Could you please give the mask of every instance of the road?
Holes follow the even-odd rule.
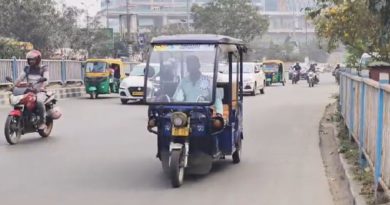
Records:
[[[290,81],[286,87],[275,85],[266,89],[266,94],[253,97],[249,96],[245,98],[244,123],[245,137],[241,164],[234,165],[228,160],[216,163],[212,172],[205,177],[188,177],[181,189],[172,189],[169,180],[163,175],[159,161],[155,158],[156,150],[156,137],[146,131],[146,105],[120,105],[119,99],[111,97],[97,100],[90,100],[86,98],[70,99],[59,101],[64,114],[62,119],[57,121],[51,137],[47,139],[40,139],[36,134],[24,136],[17,146],[8,146],[4,138],[0,138],[0,204],[9,205],[79,204],[127,204],[146,205],[150,204],[169,205],[182,204],[191,205],[240,204],[253,205],[257,204],[276,205],[329,205],[333,203],[322,162],[319,147],[318,126],[325,107],[328,103],[332,102],[331,95],[337,92],[334,80],[329,74],[324,74],[318,87],[310,88],[304,80],[293,86]],[[0,109],[1,119],[4,123],[8,109]]]

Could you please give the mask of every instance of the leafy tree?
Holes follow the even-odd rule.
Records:
[[[25,50],[19,46],[18,46],[10,39],[0,38],[0,59],[9,59],[13,57],[20,58],[24,58],[25,52]]]
[[[339,43],[346,45],[347,49],[350,54],[348,58],[350,64],[354,64],[364,51],[371,54],[378,53],[380,56],[378,60],[390,61],[390,44],[388,38],[386,38],[388,30],[388,17],[389,13],[386,13],[388,6],[386,2],[387,7],[373,7],[380,1],[372,0],[346,1],[334,0],[317,0],[317,7],[308,9],[307,16],[313,20],[318,35],[321,39],[325,39],[328,43],[329,50],[332,50],[338,47]],[[379,8],[379,12],[375,8]]]
[[[249,42],[257,36],[262,36],[267,31],[269,24],[268,19],[259,14],[258,10],[252,4],[250,0],[214,0],[204,6],[204,7],[196,5],[192,7],[194,22],[194,26],[195,30],[198,30],[203,33],[208,33],[226,35],[242,39],[247,42]]]
[[[55,8],[54,2],[50,0],[0,0],[0,35],[7,37],[15,38],[17,40],[29,42],[33,43],[36,48],[43,50],[48,50],[52,44],[50,37],[54,33],[56,28],[54,26],[59,15]]]

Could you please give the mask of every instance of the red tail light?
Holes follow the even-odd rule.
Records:
[[[22,116],[22,112],[19,110],[13,110],[8,114],[11,116],[18,117]]]

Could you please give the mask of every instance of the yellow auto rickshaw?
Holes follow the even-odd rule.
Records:
[[[125,72],[125,65],[121,60],[117,59],[88,59],[85,64],[84,68],[85,73],[84,82],[86,91],[90,96],[91,99],[98,98],[98,94],[103,94],[118,93],[119,87],[121,80],[126,77]]]
[[[283,61],[277,60],[267,60],[263,62],[262,63],[263,71],[264,71],[266,79],[266,85],[268,86],[274,83],[282,83],[283,87],[285,85],[286,81],[284,71],[284,65]]]

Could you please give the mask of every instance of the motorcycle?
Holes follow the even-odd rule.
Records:
[[[307,77],[307,81],[309,85],[309,87],[314,87],[314,85],[318,83],[318,80],[315,72],[311,71],[309,71]]]
[[[10,103],[13,107],[13,109],[9,114],[6,120],[4,133],[7,141],[11,146],[18,143],[22,135],[30,133],[38,132],[41,137],[48,138],[53,128],[53,121],[58,119],[61,117],[61,113],[55,105],[57,101],[54,93],[47,91],[40,91],[45,93],[47,98],[44,102],[46,109],[46,128],[43,130],[38,130],[39,124],[41,120],[36,110],[37,106],[37,92],[34,86],[40,83],[47,81],[47,78],[40,78],[37,83],[33,84],[25,84],[18,86],[13,85],[11,90],[12,92],[9,97]],[[13,80],[9,77],[5,79],[13,84]]]
[[[298,71],[293,71],[292,76],[292,84],[297,84],[297,83],[300,79],[299,80],[299,75]]]

